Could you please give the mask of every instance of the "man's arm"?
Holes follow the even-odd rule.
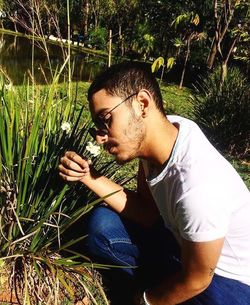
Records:
[[[206,289],[212,281],[214,270],[217,264],[220,255],[224,240],[223,238],[207,242],[193,242],[182,239],[182,270],[172,276],[167,278],[156,287],[151,289],[146,292],[146,297],[150,305],[173,305],[181,303],[197,295]]]
[[[142,167],[140,164],[138,175],[138,187],[137,192],[130,191],[125,189],[116,183],[98,173],[94,168],[90,166],[88,161],[84,159],[75,153],[70,151],[65,153],[64,157],[61,158],[61,163],[59,166],[59,174],[65,181],[72,182],[79,182],[83,183],[100,197],[104,197],[114,192],[114,194],[105,198],[106,203],[117,212],[130,219],[144,226],[151,226],[157,218],[159,214],[154,201],[146,183]]]

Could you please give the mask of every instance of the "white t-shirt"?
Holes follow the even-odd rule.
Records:
[[[154,168],[150,167],[147,161],[142,161],[148,184],[166,226],[172,231],[179,243],[181,243],[181,238],[196,242],[209,241],[225,237],[223,248],[215,272],[220,275],[237,280],[250,285],[250,195],[246,186],[238,174],[228,161],[214,148],[196,124],[190,120],[177,116],[168,116],[170,122],[178,124],[179,133],[170,158],[161,172],[156,173]]]

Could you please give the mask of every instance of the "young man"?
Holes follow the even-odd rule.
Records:
[[[125,267],[121,270],[131,279],[143,274],[139,279],[143,290],[137,304],[164,305],[182,304],[223,305],[250,305],[250,202],[249,191],[233,168],[210,143],[195,123],[179,116],[165,116],[159,87],[149,68],[140,63],[122,63],[111,67],[96,78],[89,89],[88,97],[91,114],[96,127],[95,136],[97,142],[104,145],[105,149],[116,158],[117,162],[124,163],[136,158],[140,159],[138,178],[138,187],[136,192],[128,191],[96,172],[86,159],[74,152],[66,152],[59,167],[61,177],[67,181],[80,181],[101,197],[114,193],[105,199],[107,205],[96,208],[90,219],[89,232],[89,247],[96,256],[109,263]]]

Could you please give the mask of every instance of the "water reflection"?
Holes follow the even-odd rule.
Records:
[[[0,33],[0,66],[16,86],[23,83],[26,78],[31,78],[32,64],[32,41],[26,38]],[[47,56],[43,49],[36,44],[34,48],[34,70],[35,82],[38,84],[44,84],[51,81],[53,72],[63,64],[63,53],[61,47],[56,45],[48,44],[49,55],[51,66],[53,71],[51,73]],[[93,79],[93,77],[107,65],[107,59],[96,56],[86,53],[79,53],[75,51],[72,51],[71,56],[71,65],[73,68],[73,72],[72,79],[76,81],[77,80],[89,81]],[[67,80],[67,70],[61,78],[61,81]]]

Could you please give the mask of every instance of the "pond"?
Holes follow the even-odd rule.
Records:
[[[27,38],[0,33],[0,69],[4,71],[15,85],[23,84],[24,79],[31,76],[32,66],[32,41]],[[71,65],[73,73],[72,78],[73,81],[91,81],[96,74],[107,66],[107,58],[102,58],[102,57],[80,51],[75,51],[71,50]],[[34,49],[34,76],[36,84],[43,84],[50,83],[52,79],[51,72],[49,65],[48,59],[45,52],[36,41]],[[63,56],[62,47],[48,43],[49,56],[53,74],[63,63]],[[60,81],[67,80],[67,73],[65,70],[65,74]]]

